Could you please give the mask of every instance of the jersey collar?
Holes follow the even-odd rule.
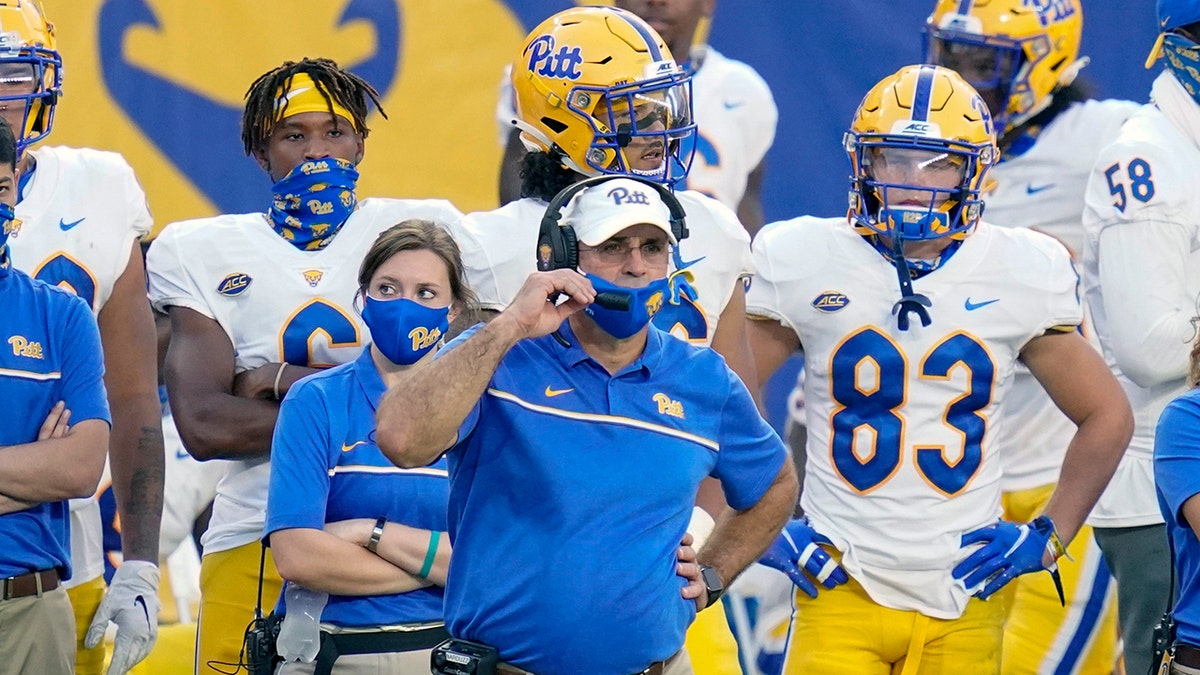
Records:
[[[570,327],[569,321],[564,321],[557,333],[567,345],[562,344],[552,335],[543,339],[565,369],[570,369],[588,360],[603,371],[603,367],[584,351]],[[651,323],[648,331],[646,345],[641,355],[632,363],[612,377],[618,377],[644,370],[647,377],[653,374],[660,364],[664,345],[664,339],[676,339],[665,334]]]
[[[368,345],[354,362],[353,368],[355,376],[363,393],[373,410],[377,409],[378,403],[386,392],[386,387],[376,367],[371,354],[371,349]]]

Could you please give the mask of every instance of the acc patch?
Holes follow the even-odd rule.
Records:
[[[828,313],[832,313],[841,310],[849,304],[849,298],[844,294],[838,292],[828,291],[816,297],[811,304],[815,308],[820,311]]]
[[[229,297],[234,297],[243,293],[248,287],[252,281],[251,277],[244,273],[233,273],[226,276],[220,283],[217,288],[217,292],[222,295]]]

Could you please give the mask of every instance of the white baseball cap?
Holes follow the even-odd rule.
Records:
[[[678,244],[670,227],[671,212],[655,188],[633,179],[621,178],[603,182],[585,189],[573,197],[564,210],[563,222],[573,228],[578,242],[588,246],[598,246],[630,226],[641,224],[650,224],[658,227],[666,234],[671,244]]]

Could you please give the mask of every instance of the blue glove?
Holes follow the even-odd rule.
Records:
[[[1041,516],[1030,523],[1016,523],[1004,521],[966,533],[961,540],[961,547],[984,544],[953,569],[952,575],[955,579],[962,580],[968,590],[983,587],[974,595],[985,600],[1020,575],[1048,569],[1053,576],[1061,598],[1062,592],[1056,564],[1044,567],[1043,558],[1048,549],[1057,558],[1057,547],[1051,543],[1052,537],[1058,542],[1053,521],[1047,516]]]
[[[847,582],[848,577],[844,569],[834,561],[818,544],[832,544],[830,540],[813,529],[805,517],[790,521],[760,559],[760,563],[783,572],[789,576],[795,585],[812,598],[817,598],[818,588],[805,574],[805,570],[825,587],[830,589]]]

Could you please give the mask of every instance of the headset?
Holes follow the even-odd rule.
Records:
[[[629,179],[655,190],[669,210],[671,232],[677,243],[689,236],[684,208],[670,188],[631,174],[596,176],[584,179],[561,190],[549,203],[541,219],[537,247],[537,270],[578,269],[578,242],[572,226],[562,222],[562,209],[581,191],[606,182],[619,179]],[[612,293],[598,293],[594,301],[598,306],[615,310],[628,310],[630,305],[629,297]]]

